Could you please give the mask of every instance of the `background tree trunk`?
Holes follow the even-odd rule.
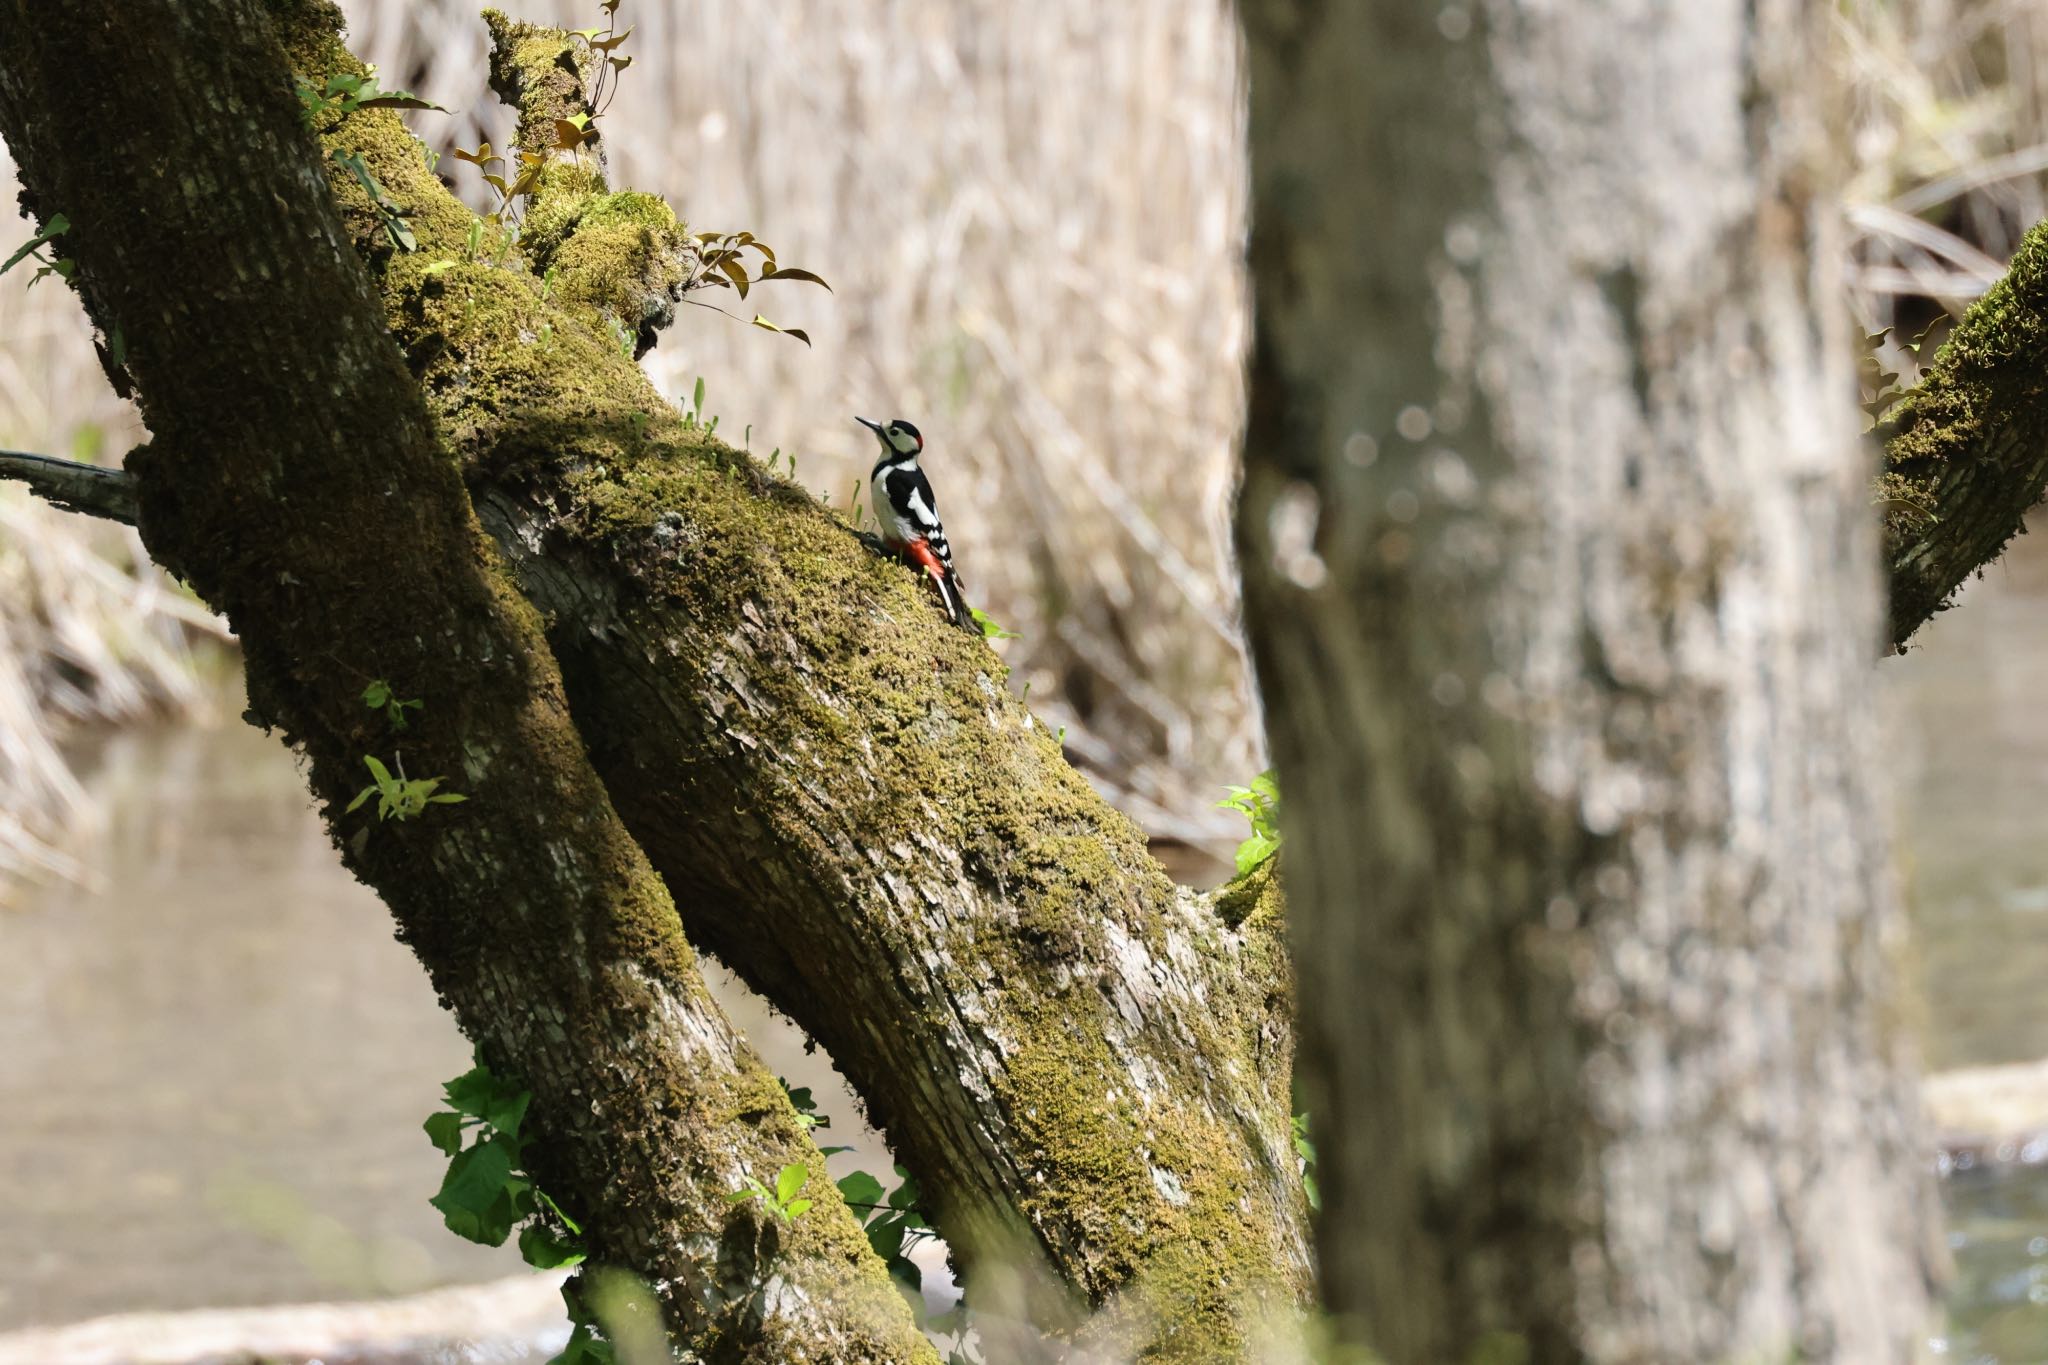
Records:
[[[1826,14],[1796,3],[1425,7],[1249,0],[1258,332],[1240,539],[1252,639],[1284,791],[1303,1077],[1322,1158],[1324,1294],[1350,1333],[1400,1365],[1463,1361],[1510,1342],[1540,1361],[1909,1360],[1917,1355],[1934,1274],[1933,1218],[1896,995],[1902,925],[1871,775],[1870,661],[1880,637],[1868,469],[1852,435],[1848,344],[1838,320],[1817,43]]]

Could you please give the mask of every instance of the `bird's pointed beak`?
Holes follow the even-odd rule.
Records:
[[[862,425],[868,428],[878,436],[882,436],[884,429],[881,424],[856,415],[855,420]]]

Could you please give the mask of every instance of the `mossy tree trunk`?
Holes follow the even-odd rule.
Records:
[[[244,646],[252,707],[306,755],[311,786],[352,870],[379,891],[449,1007],[495,1066],[532,1089],[530,1157],[548,1189],[587,1226],[595,1256],[657,1283],[678,1335],[715,1360],[935,1360],[836,1197],[797,1226],[778,1225],[724,1192],[793,1160],[823,1166],[777,1084],[712,1003],[678,929],[675,908],[590,767],[535,613],[482,532],[331,198],[270,25],[247,0],[105,0],[67,7],[59,20],[28,3],[0,5],[0,124],[40,213],[70,218],[62,246],[114,362],[136,389],[153,439],[131,455],[145,544],[229,617]],[[366,755],[467,798],[390,821],[344,810],[367,780]],[[400,735],[360,695],[376,677],[423,704]]]
[[[1871,668],[1880,634],[1869,470],[1855,440],[1826,173],[1821,9],[1790,3],[1617,8],[1581,0],[1446,8],[1249,0],[1257,350],[1239,532],[1250,630],[1284,790],[1303,1078],[1323,1158],[1320,1250],[1326,1301],[1393,1365],[1476,1360],[1904,1362],[1919,1358],[1936,1252],[1895,960],[1903,931],[1872,774]]]
[[[1289,978],[1271,875],[1208,898],[1176,889],[1008,690],[994,655],[945,625],[911,574],[869,553],[809,495],[677,417],[631,360],[673,316],[692,247],[670,208],[652,196],[611,191],[592,158],[556,157],[514,243],[493,226],[471,250],[472,221],[389,110],[321,113],[306,136],[290,81],[355,68],[325,0],[94,1],[53,27],[20,2],[0,6],[0,123],[43,214],[65,212],[84,297],[142,399],[154,439],[131,458],[147,543],[232,618],[246,645],[253,705],[304,750],[334,831],[493,1062],[534,1085],[540,1175],[588,1217],[603,1257],[660,1281],[678,1333],[718,1359],[925,1360],[836,1199],[775,1230],[724,1194],[787,1159],[819,1163],[775,1087],[701,994],[682,925],[826,1045],[920,1179],[972,1285],[1018,1270],[1034,1318],[1112,1350],[1164,1360],[1244,1360],[1252,1322],[1300,1305],[1309,1286],[1304,1207],[1289,1141]],[[399,747],[357,697],[372,676],[427,702],[402,741],[407,767],[471,798],[350,843],[363,819],[341,815],[370,750]],[[495,18],[494,79],[537,130],[577,102],[577,62],[564,35]],[[382,206],[329,153],[357,156],[381,189]],[[120,91],[162,90],[142,113]]]

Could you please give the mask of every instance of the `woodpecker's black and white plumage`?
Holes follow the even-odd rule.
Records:
[[[931,578],[950,621],[977,634],[981,632],[966,601],[944,528],[939,518],[931,486],[918,462],[925,444],[915,425],[897,418],[885,425],[857,417],[881,441],[882,451],[871,472],[870,501],[885,545]]]

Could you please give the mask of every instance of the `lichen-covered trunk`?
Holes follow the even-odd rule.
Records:
[[[554,156],[515,243],[493,225],[472,241],[472,215],[429,173],[417,143],[387,109],[315,115],[322,151],[360,157],[384,199],[374,205],[357,175],[327,160],[324,186],[297,162],[298,195],[334,198],[414,387],[435,426],[514,582],[542,613],[575,724],[555,759],[580,763],[585,745],[611,801],[579,814],[538,793],[523,806],[517,874],[618,814],[676,896],[687,928],[827,1046],[915,1171],[975,1293],[1022,1269],[1032,1314],[1111,1353],[1175,1362],[1251,1360],[1253,1326],[1302,1303],[1309,1276],[1302,1190],[1288,1136],[1291,1033],[1277,881],[1264,875],[1214,898],[1177,890],[1150,859],[1136,828],[1098,800],[1016,698],[987,647],[946,626],[911,574],[865,550],[838,516],[672,411],[626,353],[671,321],[693,249],[671,209],[654,196],[611,190],[590,157]],[[414,556],[424,532],[372,533],[396,486],[326,431],[352,429],[327,408],[288,408],[282,395],[246,415],[241,446],[312,452],[324,520],[304,533],[324,558],[341,532],[386,547],[304,594],[438,582]],[[720,1110],[666,1108],[671,1091],[615,1080],[663,1119],[606,1191],[630,1202],[634,1184],[714,1200],[738,1183],[730,1166],[694,1156],[730,1122],[781,1124],[780,1096]],[[494,80],[536,130],[577,109],[576,58],[562,33],[495,19]],[[315,81],[354,66],[325,3],[279,0],[271,5],[291,68]],[[606,965],[629,980],[683,973],[689,956],[665,900],[636,914]],[[317,613],[272,648],[252,638],[252,678],[318,666],[318,635],[357,639]],[[507,914],[491,896],[531,893],[497,883],[449,902],[436,924],[497,924]],[[559,962],[544,961],[545,935],[521,933],[526,968],[578,980],[584,930],[572,924]],[[488,953],[493,940],[475,932],[447,942],[415,932],[422,955]],[[296,726],[331,800],[347,767]],[[553,1040],[541,1016],[503,1044],[509,1062]],[[692,1039],[682,1027],[640,1054],[666,1066]],[[192,349],[188,369],[234,376],[237,363]],[[608,1052],[589,1056],[585,1084],[615,1084]],[[270,289],[266,326],[300,320]],[[154,422],[164,385],[138,371]],[[195,532],[216,509],[195,499],[183,511]],[[578,1005],[553,1014],[585,1046]],[[443,660],[428,714],[460,668]],[[809,1284],[768,1300],[816,1304]],[[218,324],[180,339],[241,335]],[[377,885],[406,905],[403,877]],[[846,1359],[814,1343],[801,1358]],[[394,213],[417,249],[395,241]]]
[[[1323,1292],[1347,1331],[1397,1365],[1434,1365],[1523,1349],[1533,1361],[1909,1361],[1919,1354],[1935,1254],[1895,963],[1903,932],[1872,775],[1870,671],[1880,633],[1869,468],[1855,440],[1826,186],[1824,83],[1815,81],[1824,7],[1715,0],[1686,7],[1488,3],[1446,8],[1249,0],[1257,343],[1240,536],[1252,640],[1282,782],[1303,1075],[1321,1160]]]
[[[144,542],[230,618],[244,645],[252,707],[306,755],[312,787],[352,869],[380,892],[449,1006],[492,1063],[530,1089],[528,1162],[583,1227],[596,1260],[633,1269],[656,1285],[677,1336],[708,1360],[894,1362],[936,1359],[830,1185],[802,1223],[780,1223],[724,1194],[793,1160],[824,1168],[778,1086],[708,998],[664,888],[621,823],[583,750],[538,620],[484,536],[337,213],[270,25],[252,0],[100,0],[68,6],[59,22],[30,3],[0,4],[0,125],[45,220],[69,219],[61,248],[108,343],[109,363],[135,385],[153,440],[132,455]],[[366,756],[465,799],[389,819],[347,806],[368,779]],[[421,704],[400,734],[361,695],[377,678]]]

